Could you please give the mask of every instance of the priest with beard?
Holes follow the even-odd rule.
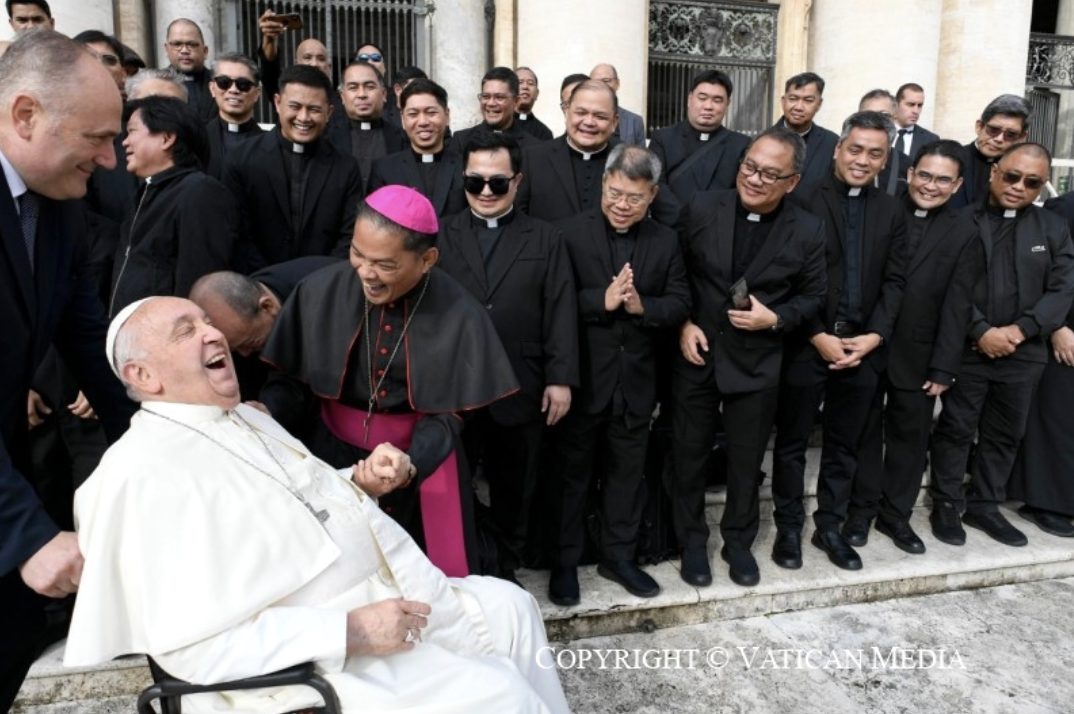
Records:
[[[300,283],[284,305],[261,357],[282,372],[262,389],[261,399],[277,419],[316,413],[308,440],[314,453],[332,465],[343,466],[364,458],[378,445],[386,442],[404,451],[388,488],[376,494],[383,508],[407,529],[438,567],[451,576],[463,576],[479,570],[468,473],[458,445],[465,414],[517,392],[518,383],[494,327],[484,308],[447,274],[435,267],[439,256],[435,242],[439,225],[432,204],[415,189],[393,185],[374,191],[361,205],[349,251],[350,263],[326,268]]]

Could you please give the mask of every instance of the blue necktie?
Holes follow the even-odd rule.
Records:
[[[20,222],[31,269],[33,271],[35,260],[35,241],[39,208],[39,196],[31,191],[28,191],[18,198],[20,213]]]

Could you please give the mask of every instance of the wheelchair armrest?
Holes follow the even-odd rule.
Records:
[[[313,663],[304,663],[275,672],[233,681],[202,685],[189,683],[175,678],[165,672],[149,657],[150,667],[156,681],[142,692],[137,703],[138,714],[154,714],[150,703],[157,699],[165,700],[191,694],[301,685],[310,687],[320,694],[324,702],[323,711],[327,714],[341,714],[341,707],[337,696],[331,684],[315,671]]]

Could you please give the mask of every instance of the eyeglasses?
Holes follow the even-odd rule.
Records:
[[[196,41],[168,41],[167,45],[173,49],[178,50],[187,49],[193,51],[198,49],[202,46],[200,42]]]
[[[228,91],[234,85],[240,93],[244,93],[248,92],[256,86],[256,82],[243,77],[234,78],[224,75],[213,77],[213,81],[221,91]]]
[[[628,205],[634,208],[639,207],[645,203],[649,196],[645,194],[633,193],[627,193],[611,187],[605,187],[604,194],[613,205],[625,200]]]
[[[380,62],[383,60],[383,56],[379,53],[359,53],[356,58],[356,59],[360,61],[373,62]]]
[[[1019,172],[1007,170],[1001,173],[1000,177],[1003,182],[1012,186],[1022,183],[1027,190],[1034,191],[1039,189],[1045,184],[1045,179],[1032,176],[1026,176]]]
[[[990,138],[996,138],[1002,135],[1004,140],[1008,142],[1012,142],[1020,138],[1025,134],[1024,130],[1019,132],[1009,129],[1005,129],[989,124],[984,124],[984,130]]]
[[[513,99],[514,95],[505,94],[499,93],[495,94],[485,93],[478,93],[477,98],[482,102],[494,101],[502,103]]]
[[[467,193],[474,195],[479,195],[483,192],[486,184],[493,195],[500,196],[507,194],[510,189],[510,182],[518,175],[516,174],[509,177],[499,177],[485,178],[481,176],[471,175],[465,175],[463,183],[464,189]]]
[[[937,176],[925,171],[919,170],[914,170],[914,177],[926,185],[930,183],[934,183],[941,188],[949,188],[957,179],[949,176]]]
[[[744,178],[752,177],[754,174],[758,174],[763,184],[772,185],[778,181],[790,178],[798,174],[792,173],[785,175],[780,175],[775,171],[768,169],[762,169],[750,159],[744,159],[740,162],[739,171]]]

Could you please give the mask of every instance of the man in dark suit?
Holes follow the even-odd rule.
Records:
[[[586,506],[593,481],[599,482],[600,556],[597,572],[639,597],[654,597],[661,587],[635,564],[635,547],[645,499],[643,473],[649,425],[656,404],[657,348],[688,315],[689,293],[682,258],[673,231],[646,217],[657,191],[661,164],[651,151],[622,143],[611,150],[602,180],[602,204],[562,223],[577,283],[581,338],[582,383],[575,404],[558,433],[563,462],[553,522],[557,524],[558,542],[549,584],[550,599],[560,605],[578,604],[580,593],[576,572],[584,547]]]
[[[640,115],[622,107],[617,107],[618,113],[618,120],[613,133],[616,141],[645,147],[646,142],[644,120]],[[607,86],[617,95],[620,87],[620,80],[616,69],[612,64],[603,63],[596,66],[590,71],[589,79],[602,82]]]
[[[691,317],[680,332],[680,354],[673,365],[674,480],[670,487],[676,535],[683,548],[681,578],[700,587],[712,582],[706,545],[709,533],[704,514],[705,462],[712,446],[718,412],[721,407],[728,443],[727,502],[720,528],[724,543],[721,555],[729,563],[731,580],[743,586],[755,585],[759,580],[758,567],[750,552],[759,525],[758,476],[775,415],[785,332],[816,320],[825,299],[824,234],[820,220],[784,199],[798,184],[805,157],[804,142],[792,131],[776,126],[761,134],[749,147],[738,172],[737,189],[698,194],[684,212],[681,235],[694,301]]]
[[[939,136],[918,124],[924,102],[924,89],[916,83],[905,83],[899,87],[896,93],[894,118],[897,131],[893,149],[908,160],[914,160],[924,146],[938,140]]]
[[[387,99],[388,89],[383,76],[373,64],[365,61],[351,62],[344,70],[340,90],[346,121],[329,123],[327,137],[341,153],[352,155],[358,162],[364,179],[368,183],[373,161],[406,148],[408,144],[406,136],[400,127],[383,119],[383,109]]]
[[[4,348],[0,351],[0,625],[5,637],[0,652],[0,710],[7,711],[30,664],[46,644],[46,609],[51,599],[64,598],[77,590],[82,562],[74,532],[62,531],[47,512],[28,477],[27,400],[31,377],[50,345],[55,345],[82,387],[113,440],[123,432],[132,408],[104,358],[105,316],[91,280],[80,272],[85,228],[81,206],[74,200],[84,195],[89,168],[115,166],[112,138],[120,131],[121,98],[113,79],[95,58],[76,43],[49,29],[20,35],[0,61],[0,100],[6,119],[0,125],[0,273],[0,318],[5,326]]]
[[[1005,94],[996,98],[986,106],[975,126],[976,136],[975,140],[964,146],[963,186],[952,198],[952,208],[981,204],[989,194],[989,186],[993,166],[1009,148],[1026,140],[1028,133],[1029,106],[1025,99],[1015,95]]]
[[[280,92],[274,99],[280,122],[276,129],[246,142],[232,150],[225,168],[224,181],[239,203],[242,220],[241,244],[236,253],[236,265],[241,272],[250,272],[265,266],[305,255],[346,255],[362,191],[361,174],[357,163],[351,156],[341,153],[323,138],[330,111],[329,96],[333,89],[322,72],[306,65],[294,65],[280,75]]]
[[[1046,148],[1033,142],[1010,147],[993,167],[988,198],[972,211],[988,266],[975,285],[972,313],[958,381],[943,396],[943,409],[933,434],[931,455],[934,534],[942,541],[961,546],[965,539],[958,513],[965,507],[962,523],[981,530],[1004,545],[1024,546],[1028,539],[999,512],[998,506],[1006,500],[1006,487],[1027,422],[1031,400],[1048,358],[1048,335],[1064,324],[1074,296],[1074,252],[1067,223],[1051,211],[1032,205],[1051,172],[1051,157]],[[970,468],[970,483],[964,495],[961,484],[975,433],[978,441]]]
[[[540,141],[547,141],[553,138],[551,130],[533,114],[532,109],[539,96],[540,92],[536,75],[530,67],[517,67],[515,71],[519,81],[519,91],[517,109],[519,126]]]
[[[488,483],[491,513],[502,546],[499,565],[501,575],[512,579],[524,552],[545,427],[558,423],[570,409],[572,387],[578,387],[578,342],[576,300],[569,258],[557,228],[519,212],[513,205],[521,177],[521,151],[511,135],[480,132],[471,137],[463,150],[468,207],[441,226],[438,242],[441,268],[461,283],[487,309],[520,384],[521,391],[480,411],[467,421],[463,436],[471,464],[481,462]]]
[[[894,131],[892,121],[878,112],[857,112],[845,121],[830,176],[801,199],[826,224],[827,298],[821,314],[791,336],[779,396],[776,439],[773,454],[773,490],[777,536],[772,558],[781,567],[800,568],[800,532],[804,521],[803,498],[805,454],[817,410],[823,398],[823,442],[812,543],[826,553],[832,563],[843,569],[860,570],[862,561],[851,545],[863,545],[869,532],[849,520],[841,533],[839,527],[846,519],[857,462],[859,440],[876,391],[885,356],[881,346],[891,338],[905,283],[905,221],[897,201],[874,186],[874,179],[886,161]]]
[[[685,120],[655,132],[650,148],[661,160],[664,170],[664,182],[683,205],[688,204],[697,192],[733,188],[740,160],[750,140],[745,135],[725,128],[723,123],[730,101],[733,85],[729,76],[720,70],[705,70],[692,79],[687,101],[687,116]]]
[[[170,22],[167,28],[163,49],[171,67],[185,80],[188,93],[188,102],[195,110],[198,116],[208,121],[217,114],[217,108],[209,89],[211,70],[205,66],[209,48],[205,43],[201,28],[192,20],[185,18],[179,18]]]
[[[907,193],[900,200],[907,224],[907,252],[906,289],[888,348],[888,363],[865,429],[848,519],[867,525],[876,516],[876,529],[891,538],[896,546],[911,554],[925,553],[925,545],[908,524],[925,468],[936,397],[951,387],[958,375],[971,307],[972,290],[983,267],[984,256],[971,215],[949,208],[950,197],[961,185],[962,147],[949,139],[922,146],[907,174]]]
[[[906,169],[909,164],[909,159],[904,157],[902,153],[893,149],[889,152],[887,161],[875,180],[875,185],[889,195],[895,196],[900,184],[906,184]],[[885,89],[875,89],[865,93],[859,103],[858,111],[876,111],[890,118],[894,117],[896,103],[894,97]]]
[[[419,191],[430,200],[439,217],[453,215],[466,208],[467,201],[463,187],[463,170],[461,152],[447,149],[448,143],[446,132],[450,122],[447,91],[429,79],[415,79],[405,88],[400,96],[403,128],[409,140],[408,148],[374,161],[368,184],[369,192],[390,184],[409,186]]]
[[[204,168],[205,173],[221,181],[228,151],[249,139],[264,133],[253,115],[261,95],[260,72],[254,61],[239,53],[230,53],[217,56],[210,88],[217,107],[217,115],[207,123],[210,154],[208,165]]]
[[[481,90],[478,96],[479,104],[483,119],[481,123],[460,131],[452,137],[452,146],[458,151],[463,151],[469,137],[478,132],[488,132],[505,133],[511,136],[522,149],[540,142],[531,134],[523,128],[517,110],[519,87],[519,78],[512,69],[505,67],[494,67],[485,73],[481,82]]]
[[[523,153],[523,165],[527,168],[519,190],[518,205],[523,211],[536,218],[549,221],[558,221],[600,206],[603,169],[612,144],[612,137],[618,118],[618,110],[614,92],[601,81],[586,80],[579,83],[572,92],[565,111],[566,133],[562,137],[527,148]]]
[[[805,194],[830,175],[833,153],[839,138],[835,133],[814,123],[813,119],[823,103],[824,80],[817,73],[805,72],[787,79],[784,92],[780,99],[783,115],[776,124],[790,129],[801,135],[806,144],[806,163],[801,175],[799,194]]]

